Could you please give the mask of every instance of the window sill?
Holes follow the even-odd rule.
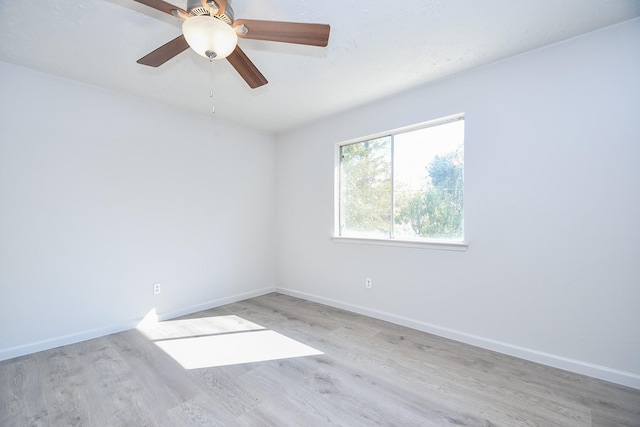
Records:
[[[360,238],[362,237],[348,237],[334,236],[330,238],[335,242],[339,243],[354,244],[385,246],[403,247],[421,249],[441,250],[452,251],[466,251],[469,245],[465,242],[426,241],[392,239]]]

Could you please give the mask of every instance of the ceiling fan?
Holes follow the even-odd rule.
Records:
[[[190,47],[199,54],[211,60],[226,58],[229,62],[251,88],[257,88],[268,83],[266,79],[236,43],[239,38],[273,41],[323,47],[328,45],[330,25],[257,20],[234,20],[233,10],[226,0],[187,0],[187,11],[161,0],[134,0],[141,3],[184,20],[182,27],[183,34],[167,43],[138,60],[137,63],[153,67],[157,67]]]

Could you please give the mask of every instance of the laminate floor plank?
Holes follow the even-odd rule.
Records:
[[[594,421],[594,425],[609,426],[634,427],[640,426],[640,399],[636,390],[621,386],[604,382],[594,379],[589,379],[590,385],[588,389],[589,393],[589,397],[583,400],[584,404],[589,405],[592,409]]]
[[[135,330],[109,336],[110,341],[136,375],[145,390],[148,394],[144,396],[149,405],[153,405],[154,410],[166,411],[199,395],[204,391],[201,385],[188,375],[182,366],[145,337],[142,333]]]
[[[57,426],[99,426],[103,420],[103,413],[99,396],[93,395],[91,386],[88,382],[87,369],[89,365],[87,360],[83,360],[78,351],[79,345],[72,345],[58,348],[38,353],[39,369],[42,380],[48,418],[50,425]]]
[[[164,322],[143,324],[138,329],[0,362],[0,426],[7,427],[30,425],[55,426],[147,426],[170,427],[214,426],[485,426],[640,427],[640,391],[482,349],[368,317],[284,295],[273,293]],[[212,364],[190,365],[182,359],[186,350],[172,354],[170,348],[186,348],[206,356],[229,350],[215,343],[239,342],[266,333],[280,335],[316,350],[313,355],[281,358],[220,366],[206,357],[197,359]],[[257,353],[269,354],[269,341],[261,341]]]
[[[551,401],[546,404],[526,393],[519,393],[511,384],[493,380],[483,381],[469,368],[462,366],[460,371],[448,368],[449,363],[441,363],[440,368],[432,361],[420,364],[416,355],[411,356],[405,361],[405,353],[401,349],[402,359],[394,358],[394,354],[384,354],[379,356],[379,360],[373,361],[346,355],[345,363],[350,364],[349,369],[354,370],[365,365],[368,373],[383,378],[390,378],[404,390],[414,390],[425,396],[432,402],[440,401],[440,404],[451,409],[453,413],[474,408],[474,413],[484,413],[486,418],[498,424],[507,425],[521,423],[523,419],[535,420],[540,417],[540,412],[546,412],[546,415],[558,419],[558,425],[587,425],[588,411],[583,408],[577,408],[569,402],[565,405]],[[430,354],[422,354],[422,360],[429,360]],[[518,418],[507,416],[502,414],[517,414]],[[529,408],[536,408],[533,413],[528,414]],[[565,413],[564,419],[558,414]]]
[[[102,407],[103,419],[98,425],[107,425],[112,427],[136,425],[141,427],[156,425],[153,407],[149,407],[149,401],[144,398],[150,394],[136,374],[112,345],[108,338],[101,338],[77,344],[81,354],[87,354],[87,363],[86,381],[97,389],[97,403]]]
[[[206,387],[209,394],[215,396],[218,403],[228,412],[234,416],[239,416],[252,410],[260,404],[271,392],[259,394],[252,383],[245,380],[245,375],[254,369],[245,370],[241,369],[198,369],[193,372]],[[252,364],[243,364],[239,366],[247,366]]]
[[[538,393],[527,380],[496,372],[498,364],[481,364],[479,369],[477,363],[466,363],[458,358],[453,354],[448,354],[448,360],[440,357],[430,349],[426,349],[411,345],[410,339],[406,338],[394,343],[386,339],[386,345],[379,344],[378,348],[393,348],[403,356],[399,361],[397,377],[413,375],[424,381],[428,380],[452,386],[466,395],[474,395],[487,401],[493,407],[505,402],[509,402],[513,410],[532,419],[540,417],[556,418],[558,423],[562,425],[584,425],[590,418],[589,411],[570,399],[563,399],[557,396],[551,397],[545,393]],[[498,354],[490,355],[486,350],[484,356],[496,357]],[[535,412],[526,414],[531,408],[535,408]],[[429,360],[428,367],[423,361]],[[386,355],[391,358],[391,354]]]
[[[219,401],[216,396],[212,395],[202,394],[182,403],[167,411],[166,427],[201,427],[203,426],[220,427],[237,425],[237,418],[219,405]]]
[[[38,363],[35,357],[30,355],[15,359],[7,364],[0,364],[0,407],[0,425],[18,425],[41,426],[49,425],[48,418],[41,380],[38,369]]]

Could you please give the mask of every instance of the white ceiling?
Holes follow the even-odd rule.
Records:
[[[252,91],[225,60],[214,61],[213,65],[189,49],[157,69],[139,65],[136,60],[180,34],[181,20],[130,0],[0,0],[0,60],[171,105],[201,114],[211,115],[211,107],[215,104],[217,118],[272,132],[278,132],[442,77],[566,39],[599,28],[640,16],[640,0],[407,0],[403,1],[361,0],[230,0],[237,18],[323,23],[332,25],[329,46],[324,48],[240,39],[240,46],[269,81],[268,85]],[[186,0],[172,0],[175,5],[186,8]],[[213,88],[214,98],[209,97],[209,88]]]

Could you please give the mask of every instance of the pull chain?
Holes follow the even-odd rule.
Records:
[[[213,84],[214,80],[213,63],[213,59],[215,55],[207,55],[209,56],[209,60],[211,64],[211,87],[209,93],[209,97],[212,98],[213,98]],[[215,106],[212,101],[212,108],[211,112],[214,113],[215,113]]]

